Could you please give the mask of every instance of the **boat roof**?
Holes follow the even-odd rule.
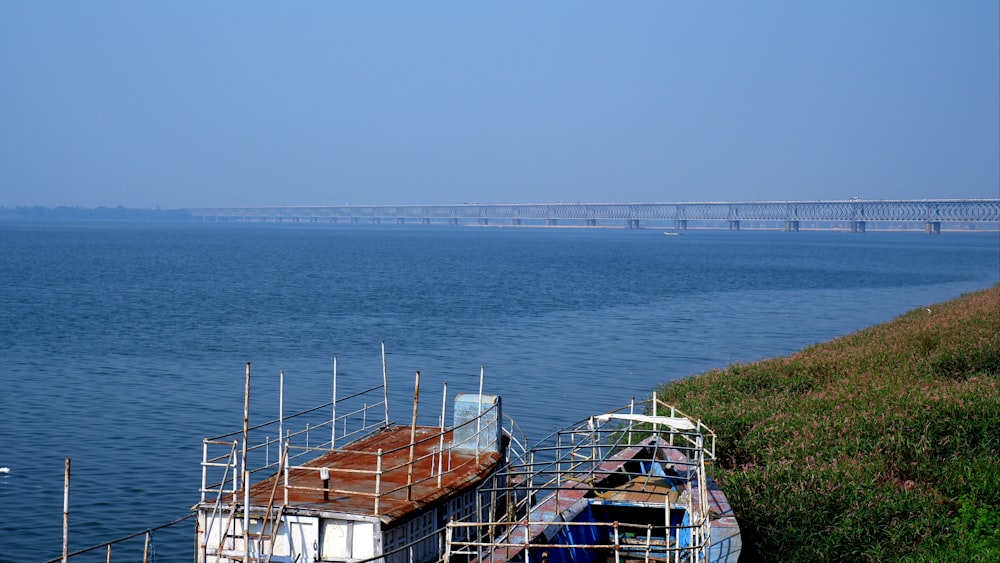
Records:
[[[394,425],[339,449],[330,451],[301,465],[292,464],[288,474],[289,498],[285,514],[322,512],[380,518],[385,525],[401,519],[478,484],[492,472],[502,457],[499,451],[482,451],[477,455],[474,449],[452,448],[453,430],[446,430],[444,436],[444,453],[440,455],[441,443],[441,427],[412,427]],[[283,501],[283,476],[279,473],[252,485],[250,490],[251,506],[266,507],[273,495],[273,506],[280,506]],[[324,499],[324,485],[319,468],[329,468],[329,492]],[[382,453],[376,512],[376,474],[379,449]],[[415,437],[411,454],[411,431]]]

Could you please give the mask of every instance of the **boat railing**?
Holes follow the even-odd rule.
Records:
[[[155,557],[156,552],[154,540],[154,532],[179,525],[195,517],[193,512],[167,523],[138,531],[125,536],[68,553],[65,559],[61,557],[49,560],[44,563],[57,563],[90,553],[92,561],[94,553],[100,550],[105,550],[105,560],[109,563],[113,562],[112,553],[114,549],[115,561],[149,561],[151,555]]]
[[[502,434],[509,440],[505,453],[506,457],[505,461],[505,465],[518,464],[523,463],[529,449],[527,438],[523,431],[514,419],[504,414],[504,421],[506,425]]]
[[[660,506],[668,515],[672,509],[680,510],[688,521],[670,524],[668,536],[674,537],[674,546],[654,546],[661,561],[664,553],[704,552],[710,540],[705,461],[714,457],[714,433],[699,421],[692,420],[675,408],[658,401],[654,396],[651,400],[632,404],[597,417],[591,417],[542,439],[532,446],[522,461],[512,461],[501,476],[480,488],[479,499],[504,499],[485,502],[483,506],[504,507],[500,513],[481,508],[467,520],[449,523],[446,543],[451,554],[465,553],[481,560],[505,561],[510,552],[498,553],[497,548],[573,547],[599,547],[576,543],[546,543],[545,529],[576,525],[567,522],[584,497],[597,498],[611,494],[624,483],[647,478],[655,465],[668,470],[670,482],[678,483],[675,494],[661,494]],[[586,522],[586,526],[614,529],[599,546],[607,550],[621,541],[625,522]],[[646,544],[647,555],[654,545]],[[480,551],[487,546],[491,551]]]
[[[684,562],[694,561],[689,555],[693,548],[703,548],[707,545],[692,545],[691,540],[700,530],[700,525],[681,525],[669,526],[620,522],[584,522],[560,521],[554,524],[564,528],[587,527],[606,531],[595,535],[608,538],[607,542],[583,543],[566,543],[539,541],[527,543],[513,539],[512,533],[491,539],[483,537],[464,541],[454,539],[464,530],[485,526],[501,529],[510,524],[506,519],[488,522],[474,522],[452,521],[446,528],[446,551],[443,561],[448,562],[452,556],[462,561],[480,561],[505,562],[517,557],[519,561],[532,561],[531,551],[537,550],[539,556],[545,550],[568,548],[612,551],[621,560]],[[538,522],[531,525],[543,526],[548,523]]]
[[[649,403],[652,414],[666,413],[670,417],[681,417],[686,418],[694,422],[696,427],[696,433],[701,436],[701,442],[700,447],[703,449],[706,461],[714,462],[716,459],[716,433],[702,422],[701,419],[697,419],[686,414],[672,405],[668,404],[657,398],[655,391]],[[690,435],[685,435],[681,438],[685,440],[692,446],[697,445]]]
[[[692,419],[674,407],[654,398],[650,400],[632,404],[609,412],[601,417],[591,417],[554,433],[538,441],[529,451],[529,458],[522,464],[511,464],[509,471],[520,476],[521,480],[530,479],[535,488],[543,489],[562,486],[561,481],[571,474],[576,481],[582,478],[594,480],[594,476],[602,473],[601,466],[614,452],[636,445],[651,436],[657,436],[671,449],[684,454],[683,458],[670,461],[676,465],[695,467],[715,457],[715,433],[698,420]],[[689,420],[691,425],[680,428],[672,427],[662,421],[671,419]],[[663,418],[642,417],[646,413],[666,413]],[[614,415],[627,415],[616,419]],[[655,403],[657,410],[651,410]]]
[[[461,469],[467,464],[479,462],[478,455],[486,455],[477,447],[475,456],[456,461],[453,455],[455,450],[453,442],[455,434],[465,427],[470,433],[466,442],[477,444],[494,443],[498,435],[496,411],[499,407],[494,405],[486,409],[476,417],[457,426],[447,427],[441,425],[439,431],[414,440],[396,448],[373,451],[352,450],[348,448],[329,449],[326,444],[317,447],[289,446],[290,458],[308,455],[311,461],[332,453],[350,454],[354,459],[370,459],[368,463],[353,464],[352,468],[343,468],[332,465],[321,465],[312,461],[299,465],[289,465],[288,471],[314,471],[326,485],[318,487],[293,484],[286,476],[284,483],[286,498],[294,492],[330,495],[346,495],[371,498],[373,515],[380,514],[381,499],[389,495],[405,492],[408,499],[412,487],[430,482],[436,482],[436,486],[440,487],[445,474]],[[404,484],[385,488],[387,474],[406,472]],[[328,483],[351,483],[352,489],[329,488]],[[418,456],[417,451],[427,452]],[[512,430],[504,429],[505,434]]]
[[[297,457],[322,448],[331,449],[336,443],[347,443],[386,428],[384,389],[380,385],[315,407],[249,427],[244,431],[237,431],[203,440],[201,500],[214,499],[238,491],[242,486],[242,480],[263,472],[270,474],[278,469],[282,449],[286,443],[291,451],[289,464]],[[244,441],[244,433],[246,444],[245,462],[237,444]],[[248,474],[244,475],[243,468],[248,468]]]

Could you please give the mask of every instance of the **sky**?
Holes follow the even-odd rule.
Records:
[[[0,0],[0,206],[159,208],[329,205],[770,200],[1000,198],[1000,3],[995,0],[923,1],[590,2],[586,1],[483,2],[31,1]]]

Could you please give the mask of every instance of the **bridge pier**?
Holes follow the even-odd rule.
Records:
[[[397,217],[394,224],[401,225],[405,224],[405,218],[401,217]]]
[[[941,234],[941,221],[929,221],[925,223],[925,234]]]
[[[740,231],[740,220],[727,220],[726,227],[727,225],[727,230],[734,231]]]
[[[489,224],[489,219],[487,218],[480,218],[476,221],[478,225],[485,226]]]
[[[519,218],[512,218],[510,221],[510,225],[515,226],[519,226],[522,224],[522,220]]]
[[[785,232],[799,232],[799,220],[790,220],[785,222]]]
[[[674,225],[675,223],[675,229],[678,230],[687,230],[687,220],[685,219],[681,219],[679,220],[675,220]]]
[[[851,233],[865,233],[866,229],[866,225],[865,221],[851,221]]]
[[[557,222],[557,220],[553,218],[549,218],[547,219],[546,220],[546,226],[556,226]]]
[[[349,223],[352,224],[358,224],[358,218],[356,217],[352,217],[349,219]]]
[[[592,227],[598,226],[597,225],[597,221],[598,220],[590,218],[592,219],[586,219],[585,222],[585,226]]]
[[[627,228],[632,229],[638,229],[639,227],[640,221],[636,219],[631,219],[627,220]]]
[[[377,225],[380,224],[380,218],[378,217],[374,217],[370,219],[370,223],[373,224]]]
[[[456,218],[449,218],[448,220],[448,224],[452,226],[458,226],[460,221]]]
[[[421,219],[421,224],[424,225],[430,225],[431,223],[430,218],[426,218],[426,217]]]

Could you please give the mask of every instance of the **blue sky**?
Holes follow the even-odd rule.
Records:
[[[1000,4],[996,0],[840,2],[386,2],[53,2],[0,2],[0,205],[165,207],[508,202],[575,202],[1000,197]]]

